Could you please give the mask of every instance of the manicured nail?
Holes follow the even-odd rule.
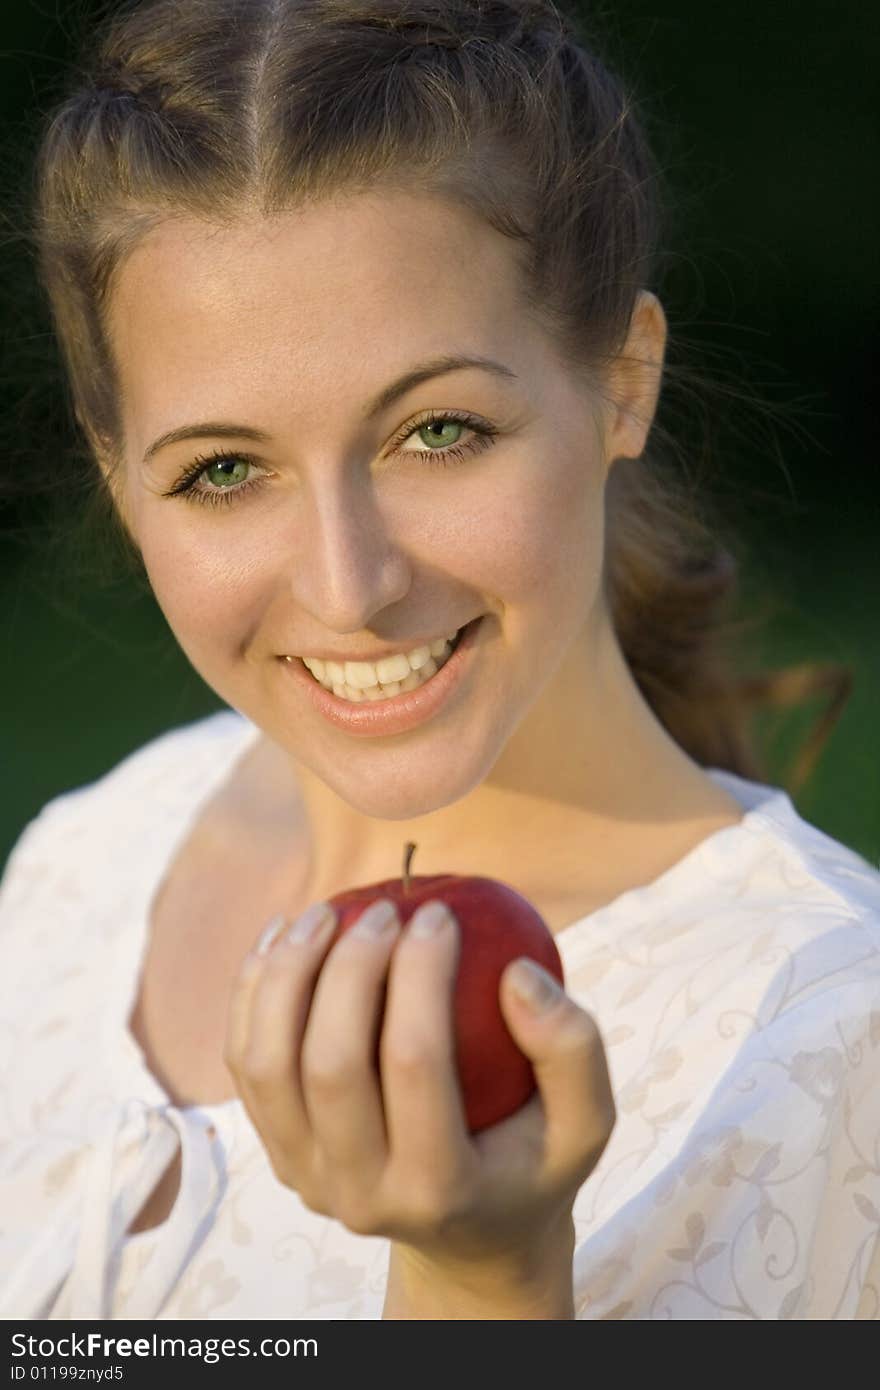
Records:
[[[520,1000],[536,1012],[546,1011],[560,998],[562,991],[558,982],[542,967],[529,958],[518,958],[509,970],[511,988]]]
[[[316,938],[323,927],[327,926],[335,918],[332,910],[327,902],[322,901],[311,905],[294,922],[287,934],[286,940],[296,944],[301,944]]]
[[[254,954],[261,957],[266,955],[286,923],[285,914],[277,913],[270,920],[264,928],[255,947]]]
[[[437,900],[433,900],[420,906],[412,917],[409,926],[409,935],[418,938],[423,938],[435,935],[451,920],[449,911],[445,904]]]
[[[394,923],[400,925],[395,904],[388,899],[380,899],[372,904],[365,910],[351,929],[353,936],[374,939],[380,936]]]

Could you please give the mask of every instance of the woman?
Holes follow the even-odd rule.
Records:
[[[100,38],[86,80],[52,116],[41,149],[37,224],[42,267],[79,419],[112,505],[183,651],[230,710],[151,741],[94,784],[53,800],[22,834],[3,878],[2,929],[11,971],[3,1010],[13,1069],[4,1156],[5,1316],[435,1318],[876,1316],[880,874],[800,818],[785,793],[752,780],[742,713],[710,640],[711,616],[731,577],[699,555],[700,527],[645,464],[668,333],[651,281],[657,223],[655,169],[627,97],[552,3],[160,2],[123,11]],[[326,901],[342,889],[394,877],[407,839],[419,845],[414,871],[485,875],[512,885],[535,905],[557,939],[567,989],[512,963],[498,996],[510,1033],[534,1066],[539,1092],[514,1116],[470,1137],[451,1058],[450,998],[459,947],[455,919],[420,912],[404,930],[377,902],[331,951]]]

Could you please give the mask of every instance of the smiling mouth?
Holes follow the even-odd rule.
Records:
[[[466,631],[479,619],[474,619],[459,629],[451,643],[446,639],[438,639],[432,644],[385,660],[379,663],[346,663],[322,662],[316,659],[298,658],[312,679],[340,698],[356,703],[366,700],[383,700],[418,688],[432,678],[447,662],[460,643]],[[379,669],[383,669],[383,673],[395,678],[385,680],[379,679]]]

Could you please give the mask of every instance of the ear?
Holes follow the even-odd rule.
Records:
[[[658,298],[649,290],[640,290],[633,312],[626,343],[610,369],[609,395],[612,399],[610,422],[606,432],[606,459],[608,464],[618,457],[638,458],[643,452],[659,398],[667,336],[667,322],[663,308]]]

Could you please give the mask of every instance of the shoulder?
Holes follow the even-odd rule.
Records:
[[[761,809],[757,813],[805,880],[827,890],[836,902],[876,926],[880,917],[880,869],[853,849],[845,845],[802,817],[792,806],[790,799],[783,794]]]
[[[763,869],[743,899],[766,903],[765,924],[772,929],[778,920],[780,930],[776,940],[782,951],[770,981],[766,1003],[768,1017],[811,1015],[810,1028],[816,1033],[831,1030],[839,1042],[844,1018],[855,1013],[866,1022],[880,1007],[880,871],[865,858],[801,816],[786,793],[777,790],[753,809],[748,818],[751,833],[764,852]]]
[[[724,783],[743,802],[747,813],[740,827],[745,834],[732,840],[741,855],[742,871],[737,891],[745,913],[763,909],[768,913],[802,918],[804,941],[845,927],[863,934],[875,954],[880,953],[880,868],[803,817],[785,791],[723,773]]]
[[[577,1317],[796,1319],[875,1317],[879,1270],[874,1262],[880,1213],[880,1174],[876,1148],[880,1122],[880,874],[868,861],[799,816],[784,792],[766,788],[747,805],[746,820],[715,837],[685,879],[677,875],[674,894],[641,903],[644,919],[605,946],[598,983],[592,985],[615,1088],[618,1122],[606,1152],[578,1199],[581,1241],[576,1257]]]
[[[614,1037],[643,1038],[646,1017],[655,1015],[663,1031],[683,1013],[688,1025],[710,1035],[705,1061],[711,1053],[717,1065],[743,1031],[729,1022],[735,1017],[756,1032],[784,1012],[812,1000],[821,1012],[820,995],[849,983],[855,992],[876,990],[880,972],[880,872],[864,858],[801,817],[785,791],[713,770],[713,776],[735,795],[746,812],[742,820],[711,835],[657,881],[629,891],[561,937],[567,978],[586,1006],[608,1021]]]
[[[784,791],[725,778],[746,809],[744,821],[717,834],[657,891],[632,896],[584,956],[585,1001],[599,1016],[615,1089],[618,1123],[609,1145],[579,1199],[578,1317],[822,1318],[871,1316],[878,1272],[869,1265],[880,1219],[880,1172],[875,1151],[880,1118],[880,873],[869,862],[801,817]]]
[[[129,856],[136,854],[136,841],[131,840],[140,822],[149,821],[154,825],[166,814],[174,813],[187,798],[197,799],[203,786],[223,773],[239,747],[244,746],[255,731],[254,726],[236,711],[225,709],[201,719],[167,730],[133,751],[93,781],[53,796],[21,830],[9,856],[0,883],[0,904],[8,908],[11,895],[36,888],[39,881],[101,856],[106,865],[114,848],[124,844]]]
[[[771,1076],[784,1084],[805,1077],[812,1066],[824,1065],[834,1052],[834,1067],[852,1068],[850,1080],[856,1091],[869,1085],[869,1071],[858,1041],[867,1040],[869,1054],[880,1041],[880,872],[861,855],[804,818],[782,790],[730,777],[747,809],[738,846],[739,864],[733,863],[718,898],[720,935],[729,946],[729,977],[719,983],[717,997],[707,1001],[714,1028],[733,1027],[738,1043],[729,1060],[734,1072],[759,1058],[770,1066],[763,1083],[772,1091]],[[731,1022],[740,1009],[738,1026]],[[706,894],[707,911],[713,903]]]

